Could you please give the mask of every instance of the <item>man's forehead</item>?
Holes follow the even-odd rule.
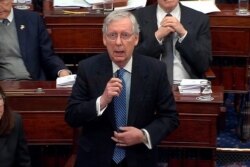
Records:
[[[115,20],[111,22],[110,23],[108,26],[108,30],[115,29],[121,29],[128,30],[132,29],[132,24],[130,20],[125,18],[120,20]]]

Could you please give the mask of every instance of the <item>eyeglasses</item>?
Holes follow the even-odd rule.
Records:
[[[119,34],[115,32],[111,32],[106,34],[107,38],[114,41],[115,40],[118,38],[119,35],[121,39],[124,40],[128,40],[132,37],[133,33],[123,32]]]

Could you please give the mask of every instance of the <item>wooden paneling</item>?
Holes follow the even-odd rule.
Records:
[[[212,69],[217,77],[213,81],[213,85],[220,85],[224,86],[225,90],[228,92],[244,93],[248,91],[248,64],[250,52],[250,17],[248,16],[244,17],[236,15],[237,4],[218,4],[219,9],[222,11],[209,14],[210,18],[211,31],[212,39],[212,46],[213,58]]]
[[[46,145],[57,144],[72,144],[73,130],[64,121],[64,111],[66,107],[67,103],[67,99],[71,92],[71,90],[69,89],[60,88],[56,89],[55,82],[23,81],[17,82],[13,81],[2,81],[0,84],[4,89],[6,93],[9,105],[12,110],[21,113],[23,119],[24,127],[29,144],[42,144]]]
[[[248,62],[250,51],[250,16],[238,16],[235,14],[236,4],[221,4],[217,6],[221,9],[221,12],[217,12],[209,14],[210,20],[212,43],[213,62],[210,68],[215,71],[216,78],[213,81],[213,85],[225,86],[225,91],[232,92],[246,92],[248,88],[247,78]],[[45,21],[50,32],[56,52],[63,54],[68,54],[72,57],[72,54],[84,55],[87,53],[99,53],[106,50],[103,44],[102,37],[102,32],[101,30],[104,17],[106,16],[103,12],[99,11],[83,9],[78,9],[75,11],[86,12],[83,14],[77,14],[69,15],[64,13],[63,9],[57,9],[53,8],[51,0],[44,0],[44,9],[43,13]],[[235,60],[230,58],[238,58],[244,61],[244,65],[238,64]],[[149,4],[155,2],[154,0],[147,3]],[[224,61],[217,57],[223,57]],[[237,75],[239,71],[242,75]],[[228,71],[229,73],[224,73]]]
[[[212,40],[212,44],[213,52],[214,55],[232,55],[237,56],[237,55],[245,57],[249,55],[249,29],[230,28],[222,28],[212,27],[211,30],[212,38],[216,40]]]
[[[55,82],[49,81],[1,81],[0,84],[6,93],[9,104],[12,110],[21,114],[23,118],[24,127],[29,145],[51,146],[56,145],[69,145],[76,144],[74,130],[68,126],[64,120],[64,111],[66,107],[68,97],[71,92],[71,88],[56,88]],[[169,147],[180,148],[201,148],[207,149],[212,152],[215,151],[216,144],[217,124],[217,119],[220,113],[220,108],[223,103],[223,87],[213,87],[213,94],[214,100],[210,102],[201,102],[196,100],[197,95],[188,96],[179,94],[178,91],[174,91],[175,101],[176,99],[178,113],[180,114],[180,127],[164,140],[163,140],[159,146],[163,148]],[[38,161],[36,165],[40,163],[45,164],[49,167],[55,167],[47,164],[51,162],[53,164],[64,159],[57,154],[48,155],[44,153],[38,157],[47,159],[43,162]],[[208,164],[211,164],[214,160],[210,157]],[[197,156],[196,164],[199,160]],[[206,164],[205,161],[201,161]]]
[[[8,101],[11,109],[22,114],[24,121],[24,125],[29,142],[35,144],[41,143],[46,144],[53,144],[57,143],[72,144],[73,134],[73,130],[64,122],[64,111],[66,107],[68,97],[72,91],[68,88],[55,88],[55,82],[43,81],[2,81],[0,84],[4,89],[8,97]],[[180,115],[181,126],[162,143],[167,146],[176,145],[183,147],[216,147],[216,130],[217,118],[220,112],[220,108],[223,103],[223,89],[215,86],[213,96],[216,99],[211,102],[200,102],[196,100],[196,96],[192,96],[182,95],[177,92],[174,93],[177,104],[177,109]],[[199,136],[193,135],[193,130],[198,129],[202,126],[204,129],[204,133],[200,134]],[[37,92],[37,88],[42,88],[43,92]],[[33,87],[28,88],[32,83]]]
[[[87,12],[84,14],[72,14],[74,15],[65,14],[63,8],[55,9],[52,5],[52,1],[48,0],[44,0],[44,8],[43,12],[44,18],[47,28],[51,35],[55,51],[58,53],[97,53],[105,51],[105,48],[103,44],[102,37],[102,25],[105,15],[99,11],[95,11],[82,8],[80,9],[65,9],[66,10],[81,12]]]

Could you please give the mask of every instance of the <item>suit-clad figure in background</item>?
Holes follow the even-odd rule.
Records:
[[[6,97],[1,87],[0,88],[0,166],[3,167],[31,167],[31,162],[24,132],[23,128],[22,119],[20,115],[18,113],[12,112],[9,110],[7,102]]]
[[[12,0],[0,0],[0,38],[1,36],[0,45],[0,80],[55,80],[58,76],[62,76],[69,75],[70,71],[66,67],[63,61],[54,53],[52,45],[52,41],[46,29],[45,25],[41,16],[37,13],[31,11],[21,10],[16,9],[12,8]]]
[[[116,166],[123,167],[157,167],[157,145],[179,125],[178,115],[174,98],[171,88],[168,82],[165,64],[151,57],[133,53],[134,48],[137,44],[139,39],[139,26],[135,18],[130,12],[122,11],[113,11],[105,18],[103,26],[103,40],[104,44],[107,48],[107,53],[97,55],[82,61],[79,64],[77,76],[65,113],[65,119],[68,124],[73,127],[82,127],[82,132],[79,139],[78,149],[76,163],[76,167],[112,167]],[[126,121],[125,125],[119,127],[117,119],[119,110],[115,101],[121,97],[126,91],[126,103],[124,108],[123,106]],[[122,80],[115,76],[118,70],[124,71]],[[123,157],[118,161],[117,155],[115,150],[121,150]]]
[[[207,15],[184,6],[179,3],[179,0],[158,0],[158,3],[139,9],[134,11],[135,16],[140,26],[140,40],[138,46],[135,50],[139,53],[146,54],[161,60],[164,52],[164,47],[163,45],[165,37],[171,34],[174,34],[173,47],[174,54],[173,65],[173,80],[178,81],[185,78],[193,78],[191,79],[199,78],[203,78],[205,72],[208,68],[212,60],[211,45],[211,37],[210,31],[209,18]],[[173,16],[165,16],[168,14]]]

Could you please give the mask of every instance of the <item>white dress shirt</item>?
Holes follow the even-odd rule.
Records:
[[[177,41],[181,43],[183,41],[187,34],[180,38],[177,34],[178,33],[174,33],[173,46],[174,55],[173,70],[173,77],[174,83],[179,81],[183,79],[189,79],[190,77],[189,75],[182,64],[182,61],[179,52],[175,49],[175,45]],[[160,26],[160,24],[163,19],[166,15],[167,14],[158,4],[157,9],[157,14],[156,12],[157,20],[157,24],[159,28]],[[176,7],[170,14],[178,20],[180,21],[181,13],[181,12],[180,8],[179,3]],[[159,41],[160,44],[162,44],[162,41]],[[161,60],[161,57],[160,58]]]
[[[131,80],[132,70],[132,65],[133,59],[131,56],[131,58],[128,62],[124,68],[126,71],[126,73],[124,73],[124,80],[126,80],[126,97],[127,115],[128,116],[129,101],[130,91]],[[150,149],[152,149],[152,146],[150,136],[146,129],[140,129],[142,130],[144,135],[145,135],[146,140],[142,142]],[[97,115],[100,116],[101,116],[107,107],[107,105],[102,111],[100,108],[100,98],[102,97],[98,97],[96,101],[96,105]],[[113,75],[120,69],[114,62],[113,62],[112,61]]]

